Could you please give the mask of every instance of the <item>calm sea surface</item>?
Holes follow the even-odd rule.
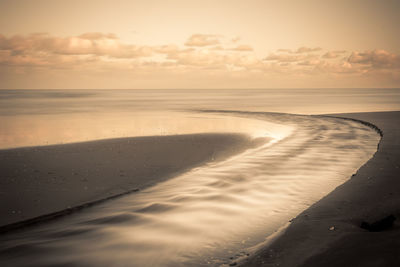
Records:
[[[0,90],[0,148],[4,148],[64,143],[118,137],[152,135],[162,135],[207,132],[227,132],[232,131],[255,132],[254,123],[239,122],[233,118],[221,120],[214,116],[194,115],[187,111],[196,110],[224,110],[278,112],[301,114],[312,114],[400,110],[400,89],[270,89],[266,90]]]

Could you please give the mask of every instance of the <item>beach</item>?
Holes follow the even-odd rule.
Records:
[[[11,177],[2,195],[6,204],[1,207],[9,216],[3,218],[3,240],[0,244],[0,262],[24,267],[27,259],[36,264],[84,264],[90,266],[104,266],[118,262],[117,266],[123,266],[134,260],[134,266],[187,266],[236,264],[246,259],[260,259],[254,253],[254,247],[261,247],[265,238],[270,238],[291,219],[344,182],[375,153],[380,136],[369,124],[335,117],[298,115],[277,113],[221,111],[201,111],[198,116],[210,116],[215,113],[225,116],[256,120],[274,130],[268,133],[271,139],[229,133],[125,138],[78,143],[2,150],[4,172]]]
[[[219,161],[250,148],[259,145],[247,136],[240,134],[191,134],[191,135],[157,136],[110,139],[89,142],[0,150],[0,166],[2,178],[0,189],[0,229],[8,229],[60,215],[69,213],[72,208],[81,207],[127,193],[137,191],[211,161]],[[15,225],[10,224],[21,222]]]
[[[400,170],[400,137],[399,133],[400,117],[400,112],[373,112],[369,113],[353,113],[329,115],[358,120],[371,123],[379,128],[383,135],[377,151],[374,156],[353,175],[347,182],[340,186],[292,220],[290,226],[279,235],[274,241],[258,251],[248,259],[242,262],[242,266],[399,266],[400,262],[398,251],[400,244],[400,230],[399,226],[400,210],[400,183],[398,179]],[[360,227],[363,221],[370,225],[384,225],[375,229],[365,229]],[[397,220],[390,220],[392,214]],[[387,223],[381,223],[386,219]]]

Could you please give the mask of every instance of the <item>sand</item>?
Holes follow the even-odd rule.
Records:
[[[55,216],[62,215],[96,202],[123,194],[140,190],[207,162],[221,160],[245,150],[256,145],[248,136],[236,134],[192,134],[188,135],[139,137],[114,139],[59,145],[0,150],[0,230],[4,231],[33,222]]]
[[[380,136],[368,127],[355,122],[332,118],[263,113],[241,113],[229,112],[231,116],[245,116],[259,119],[259,125],[266,125],[264,134],[276,137],[272,142],[215,164],[207,164],[194,169],[130,195],[109,201],[56,220],[2,235],[0,243],[0,265],[23,266],[27,264],[38,266],[46,265],[131,266],[218,266],[236,259],[249,247],[259,243],[267,235],[318,200],[343,182],[375,153]],[[249,131],[253,136],[258,132]]]
[[[242,262],[242,266],[376,266],[400,266],[400,124],[400,112],[376,112],[372,113],[337,114],[331,115],[366,121],[375,125],[384,132],[378,150],[372,159],[363,166],[345,183],[293,219],[289,227],[269,245],[264,247]],[[387,227],[376,232],[371,232],[359,226],[364,222],[371,223],[379,221],[391,215],[397,218],[392,226]]]
[[[207,135],[194,135],[116,139],[64,145],[6,150],[0,151],[0,173],[6,178],[1,180],[0,195],[0,226],[77,206],[123,193],[140,189],[166,179],[208,161],[221,159],[242,151],[252,145],[248,139],[239,135]],[[378,112],[374,113],[344,114],[331,115],[367,121],[379,127],[384,133],[377,152],[373,158],[363,166],[358,171],[351,179],[293,219],[289,227],[270,245],[261,249],[241,263],[245,266],[400,266],[400,258],[398,254],[400,246],[400,154],[399,128],[400,122],[400,112]],[[393,226],[378,232],[371,232],[360,227],[363,221],[372,223],[388,216],[392,215],[397,218]]]

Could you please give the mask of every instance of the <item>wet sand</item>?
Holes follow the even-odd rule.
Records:
[[[72,211],[72,209],[129,192],[140,190],[210,161],[218,161],[257,145],[255,141],[243,134],[191,134],[185,135],[123,138],[68,144],[0,150],[0,229],[5,230],[25,224],[11,224],[35,218],[49,214],[60,215]]]
[[[376,112],[372,113],[336,114],[329,115],[365,121],[375,125],[384,133],[375,156],[363,166],[345,183],[293,219],[289,227],[269,245],[262,248],[241,263],[244,266],[378,266],[400,266],[400,124],[400,112]],[[360,227],[363,222],[367,226],[375,223],[379,227]],[[391,224],[393,217],[388,216],[393,216],[397,219]]]
[[[263,241],[264,236],[272,234],[275,230],[345,181],[375,153],[380,136],[369,127],[356,122],[333,118],[272,113],[228,112],[234,115],[256,118],[270,130],[265,135],[275,137],[272,141],[216,163],[205,164],[135,193],[97,205],[61,218],[2,235],[0,243],[0,263],[12,266],[58,266],[62,265],[77,266],[212,266],[228,265],[246,254],[247,249]]]

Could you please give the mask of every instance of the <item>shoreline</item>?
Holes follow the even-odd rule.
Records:
[[[216,133],[210,134],[197,134],[106,139],[86,142],[6,149],[0,150],[0,168],[2,175],[5,179],[1,182],[0,193],[0,233],[45,221],[115,198],[138,191],[207,163],[221,161],[258,145],[260,140],[254,140],[243,134]]]
[[[397,254],[400,247],[400,190],[400,182],[396,180],[400,173],[399,133],[400,117],[400,111],[374,112],[319,115],[326,117],[332,117],[356,121],[375,129],[381,136],[377,151],[372,158],[357,170],[350,179],[294,218],[285,230],[280,233],[278,237],[258,250],[253,254],[239,262],[241,266],[371,266],[395,266],[400,265],[400,258]],[[374,232],[361,228],[362,223],[373,224],[391,216],[397,219],[384,229]]]
[[[288,114],[273,114],[268,116],[270,120],[279,122],[290,125],[293,123],[298,126],[297,130],[292,133],[288,139],[285,138],[280,145],[272,145],[271,150],[265,148],[265,153],[253,155],[253,150],[242,154],[247,154],[250,156],[247,160],[245,159],[232,166],[236,166],[234,169],[240,173],[243,172],[242,176],[238,174],[239,179],[238,181],[235,173],[227,173],[225,178],[220,176],[220,171],[213,170],[212,167],[226,163],[216,164],[205,165],[210,167],[209,173],[212,175],[207,175],[207,171],[199,176],[200,184],[193,183],[190,179],[180,178],[188,182],[187,184],[183,183],[183,188],[177,191],[174,182],[171,184],[167,181],[138,193],[132,196],[132,203],[123,203],[128,199],[116,200],[116,202],[121,201],[122,207],[111,205],[115,201],[110,201],[110,205],[106,203],[100,205],[100,210],[90,209],[95,213],[88,217],[98,217],[98,220],[108,222],[112,217],[111,226],[115,216],[116,222],[133,221],[129,227],[133,229],[138,228],[142,229],[140,233],[144,234],[143,238],[147,238],[148,234],[143,233],[140,220],[135,222],[139,218],[145,218],[147,213],[153,214],[155,206],[158,213],[165,214],[168,218],[168,213],[175,214],[172,218],[178,214],[184,214],[189,207],[193,206],[193,208],[200,207],[198,214],[200,219],[207,216],[198,204],[195,200],[201,201],[199,203],[207,202],[212,206],[216,205],[216,209],[205,212],[210,215],[218,214],[222,211],[229,211],[228,214],[232,214],[231,207],[231,198],[225,199],[226,195],[231,196],[237,203],[238,210],[247,206],[246,210],[254,210],[248,205],[252,195],[242,198],[246,201],[242,201],[239,196],[235,198],[237,192],[245,192],[244,187],[248,186],[247,192],[258,192],[268,196],[270,191],[279,192],[273,189],[278,189],[274,185],[274,179],[281,181],[285,179],[286,174],[281,174],[280,167],[290,169],[294,176],[288,179],[288,183],[285,183],[285,190],[295,196],[299,194],[297,197],[292,198],[292,200],[274,203],[277,205],[275,209],[265,209],[260,207],[253,217],[261,216],[266,217],[260,221],[264,221],[267,217],[261,215],[267,212],[275,213],[277,209],[283,212],[281,215],[285,217],[274,228],[270,228],[271,233],[275,232],[279,232],[277,235],[272,233],[270,241],[279,240],[280,233],[277,228],[281,229],[279,225],[286,222],[314,203],[319,199],[335,188],[334,186],[343,183],[350,174],[372,157],[376,150],[376,145],[381,138],[373,131],[365,125],[361,125],[357,122],[345,122],[340,119],[334,118],[317,117],[309,116],[299,116]],[[74,205],[73,208],[68,208],[62,211],[43,216],[30,221],[26,221],[19,226],[22,226],[49,219],[65,215],[80,209],[90,206],[92,202],[88,202],[88,204]],[[96,150],[97,155],[107,155],[107,157],[113,159],[113,163],[121,164],[120,161],[126,160],[126,156],[120,158],[118,149],[122,149],[120,145],[117,149],[111,149],[107,145],[105,150]],[[258,248],[266,243],[260,243],[265,232],[261,231],[254,235],[254,240],[260,240],[256,242],[252,242],[253,246],[250,254]],[[91,223],[93,219],[88,220],[82,212],[82,219],[78,212],[75,216],[71,216],[71,218],[75,217],[79,226],[83,222]],[[191,195],[186,201],[185,198],[176,198],[177,193],[182,192],[192,192],[196,193]],[[170,160],[170,156],[176,156],[180,153],[168,151],[170,152],[161,156],[160,160]],[[119,215],[110,216],[102,214],[101,208],[107,208]],[[258,162],[262,168],[256,169],[259,173],[254,173],[251,171],[254,167],[253,162]],[[255,203],[260,202],[261,206],[265,206],[265,201],[259,201],[266,197],[255,197],[253,201]],[[270,181],[272,185],[271,189],[260,190],[257,188],[262,188],[262,180],[267,187]],[[266,167],[267,162],[271,164],[279,164],[275,169]],[[68,151],[64,151],[63,155],[73,152],[78,153],[76,147]],[[192,156],[193,151],[184,145],[183,149]],[[301,196],[307,196],[300,205],[296,205]],[[41,234],[37,236],[33,235],[33,240],[39,240],[44,237]],[[168,221],[165,224],[166,235],[169,235],[169,226]],[[215,145],[205,142],[208,148],[216,149]],[[116,166],[109,164],[102,170],[105,171]],[[329,148],[329,157],[326,158],[319,156],[327,153],[327,148]],[[292,212],[289,214],[285,207],[289,206],[293,207]],[[93,168],[98,168],[94,165],[88,166],[87,162],[81,166]],[[147,195],[147,191],[154,189],[154,196],[151,194]],[[306,192],[320,192],[313,195],[303,194]],[[309,177],[314,177],[317,179],[309,181],[312,183],[307,183]],[[326,179],[318,179],[325,176],[331,179],[328,183]],[[194,168],[194,172],[203,170],[205,168]],[[295,183],[295,188],[286,188],[293,183]],[[115,140],[106,140],[102,143],[115,142]],[[226,227],[236,228],[236,226],[227,224]],[[254,115],[261,118],[265,116],[265,114]],[[242,217],[244,211],[235,214]],[[215,259],[216,262],[221,262],[225,256],[220,259]],[[150,227],[148,235],[155,230]],[[298,174],[299,170],[303,179],[299,179]],[[239,249],[250,249],[248,245]],[[76,254],[72,252],[75,248],[70,248],[71,255]],[[140,253],[136,256],[138,260],[142,257]],[[246,166],[243,171],[241,168],[242,163]],[[185,240],[184,237],[180,242],[178,239],[176,245]],[[340,175],[341,171],[345,171],[346,175]],[[229,203],[226,209],[224,206],[225,202]],[[192,186],[200,185],[197,190]],[[337,166],[332,166],[333,162],[337,162]],[[338,178],[342,183],[334,182]],[[15,238],[10,236],[10,243]],[[169,246],[165,246],[166,251],[169,251]],[[215,140],[217,145],[221,145],[219,141]],[[62,224],[63,219],[56,221]],[[53,162],[48,166],[52,166],[57,162]],[[61,260],[54,255],[56,261]],[[228,216],[224,221],[231,220]],[[127,205],[128,210],[125,210],[124,205]],[[204,224],[205,229],[208,229],[207,224]],[[89,230],[88,235],[89,240],[91,235]],[[110,157],[110,150],[114,153]],[[292,161],[292,165],[285,162]],[[14,227],[19,228],[17,222]],[[319,168],[313,167],[316,163]],[[163,232],[163,227],[160,227],[160,231]],[[78,237],[72,240],[79,241]],[[201,177],[209,177],[209,179],[204,179]],[[221,135],[222,139],[227,135]],[[58,227],[60,231],[64,227]],[[239,257],[235,260],[239,263]],[[166,256],[169,257],[173,260],[173,256]],[[91,144],[98,144],[96,141]],[[71,231],[76,227],[72,226]],[[242,253],[239,255],[248,256]],[[230,259],[237,257],[238,256],[230,257]],[[200,142],[200,146],[205,144]],[[155,144],[156,148],[160,144]],[[281,155],[281,157],[276,157],[276,155]],[[142,204],[138,200],[142,199]],[[132,207],[137,205],[137,209]],[[33,242],[32,249],[35,247]],[[199,258],[200,262],[204,259]],[[170,210],[171,206],[175,208]],[[199,240],[201,245],[203,241]],[[189,145],[192,144],[190,139]],[[142,179],[147,176],[143,175]],[[239,181],[243,182],[242,186]],[[132,210],[135,214],[133,217]],[[250,231],[251,226],[248,224]],[[366,140],[361,142],[358,140]],[[118,151],[117,155],[114,151]],[[304,151],[308,153],[304,155]],[[162,191],[162,195],[158,194]],[[98,202],[94,201],[94,205]],[[127,138],[122,141],[127,141]],[[62,145],[57,148],[62,148]],[[213,174],[217,175],[214,178]],[[312,190],[317,188],[317,191]],[[169,252],[166,255],[172,254]],[[230,158],[227,162],[232,160]],[[78,242],[85,242],[83,240]],[[169,188],[170,190],[164,191]],[[220,199],[221,203],[217,200]],[[22,230],[21,234],[24,235]],[[230,145],[226,145],[231,148]],[[176,181],[174,179],[170,181]],[[155,220],[158,223],[162,223]],[[256,187],[251,186],[252,184]],[[60,166],[55,166],[59,168]]]

